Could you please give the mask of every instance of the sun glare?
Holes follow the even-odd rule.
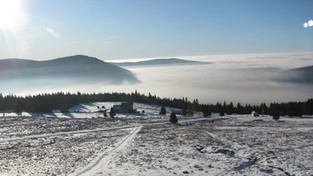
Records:
[[[25,22],[26,18],[24,13],[23,8],[22,0],[0,0],[0,30],[4,31],[5,32],[14,32],[20,29]]]

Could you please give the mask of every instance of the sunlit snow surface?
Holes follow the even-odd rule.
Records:
[[[313,171],[312,167],[313,163],[312,157],[313,149],[313,119],[287,118],[282,117],[278,123],[268,116],[254,117],[247,115],[231,115],[221,118],[215,113],[211,119],[203,120],[199,113],[195,113],[197,117],[189,118],[178,116],[180,124],[176,125],[169,124],[169,114],[173,108],[167,107],[167,116],[159,116],[160,106],[134,103],[134,107],[140,112],[145,111],[145,113],[131,114],[118,114],[116,118],[103,117],[102,113],[96,113],[99,107],[104,106],[108,108],[117,103],[89,103],[75,106],[71,109],[72,113],[62,114],[45,114],[37,113],[7,114],[0,118],[1,131],[0,146],[1,153],[0,160],[0,175],[134,175],[186,175],[234,175],[311,175]],[[209,122],[214,119],[214,123]]]

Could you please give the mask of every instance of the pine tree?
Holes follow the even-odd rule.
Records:
[[[212,114],[211,111],[208,110],[208,111],[203,112],[204,116],[205,117],[209,117],[210,118]]]
[[[193,105],[189,105],[188,108],[188,116],[193,116],[194,114],[194,110]]]
[[[203,105],[202,108],[203,117],[210,117],[212,114],[208,105]]]
[[[277,121],[279,120],[280,116],[275,114],[274,116],[273,114],[273,119]]]
[[[182,114],[183,116],[187,116],[187,109],[184,107],[182,110]]]
[[[115,117],[116,113],[114,109],[112,107],[110,110],[110,116],[111,118]]]
[[[173,111],[170,116],[170,122],[174,124],[175,124],[179,121],[178,120],[175,113]]]
[[[166,110],[164,106],[162,106],[159,114],[162,115],[166,115]]]

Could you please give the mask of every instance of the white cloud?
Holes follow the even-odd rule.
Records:
[[[55,37],[55,38],[60,39],[61,37],[61,35],[53,30],[52,28],[47,27],[46,29],[48,33],[49,33]]]
[[[310,25],[306,22],[303,24],[304,28],[306,28]]]
[[[304,28],[311,27],[313,26],[313,20],[308,20],[310,21],[306,22],[303,24]]]

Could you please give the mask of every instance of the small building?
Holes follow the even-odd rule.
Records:
[[[182,115],[182,110],[180,109],[172,109],[172,113],[173,113],[177,114]]]
[[[133,103],[131,102],[124,102],[119,105],[114,105],[113,108],[116,113],[133,113],[137,112],[133,109]]]
[[[252,111],[251,114],[252,117],[258,117],[259,115],[256,111]]]
[[[3,117],[7,115],[5,114],[15,113],[15,111],[13,110],[2,110],[4,111],[0,111],[1,114],[2,112]]]

